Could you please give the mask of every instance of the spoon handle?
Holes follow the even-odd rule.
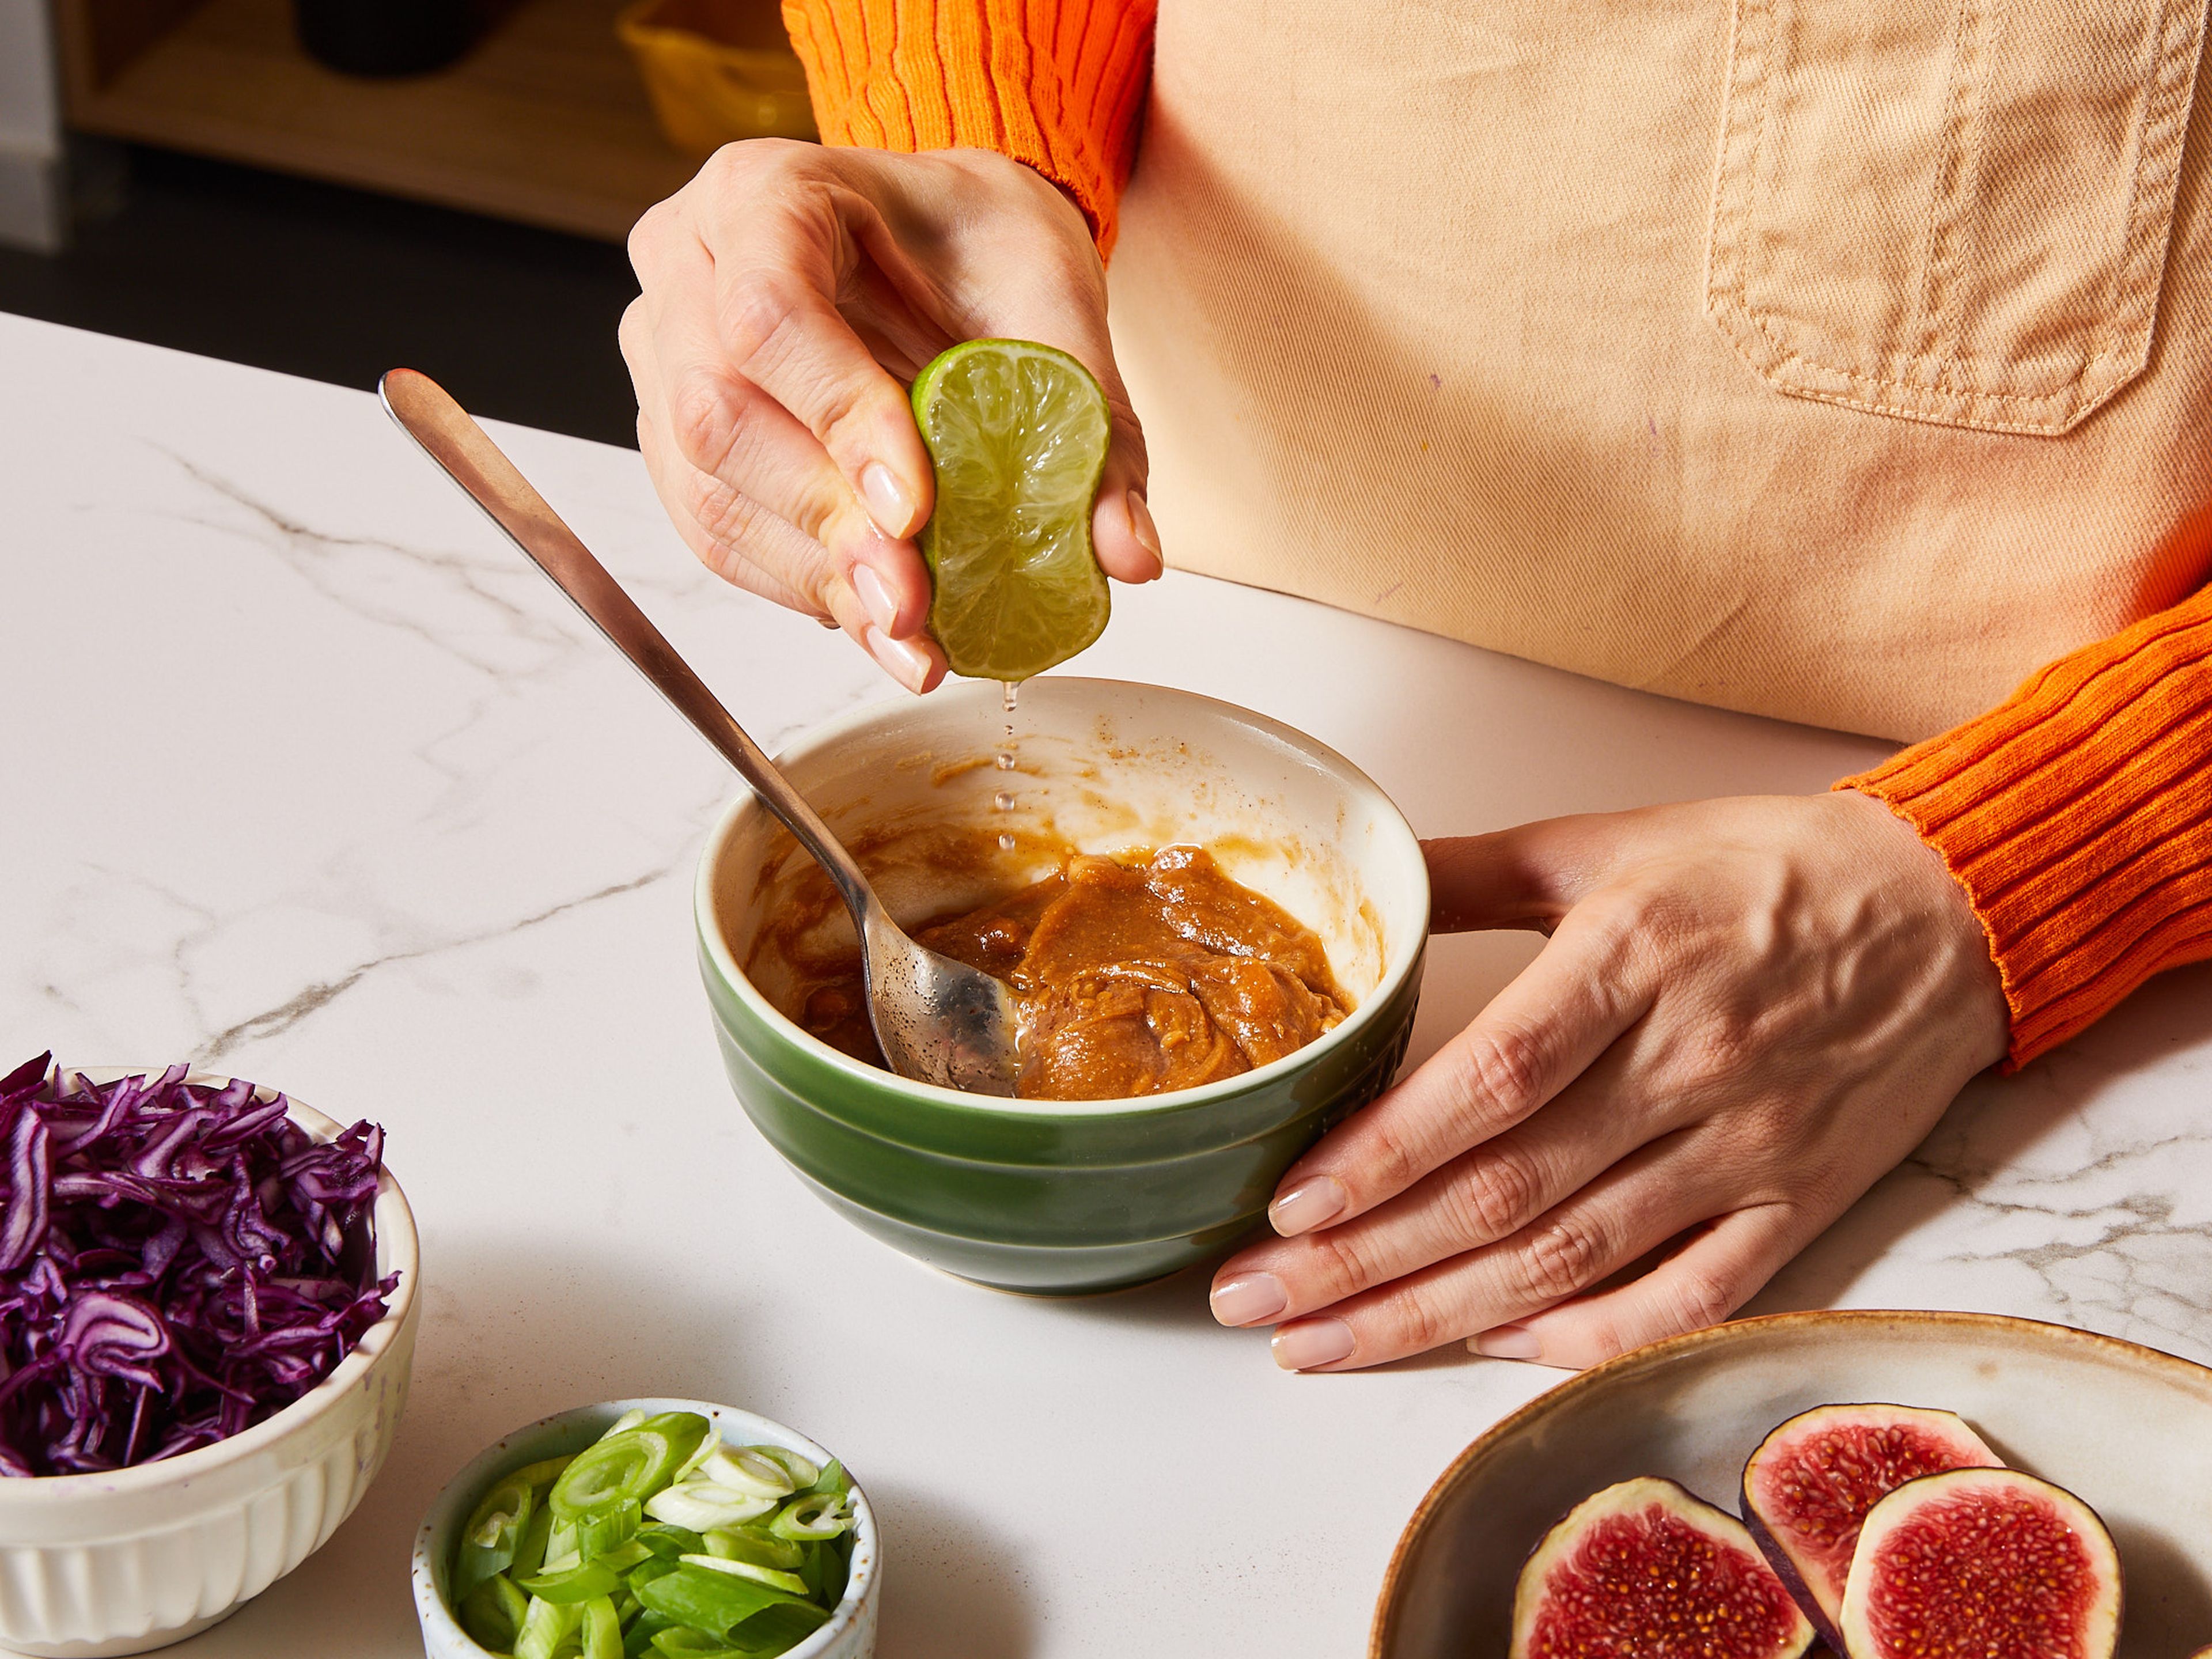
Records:
[[[865,916],[873,894],[848,851],[621,586],[474,420],[435,382],[416,370],[395,368],[379,383],[382,400],[391,416],[735,769],[836,883],[857,923]]]

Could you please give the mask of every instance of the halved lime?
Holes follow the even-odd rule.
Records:
[[[933,582],[929,625],[957,674],[1017,683],[1055,666],[1095,641],[1108,623],[1110,605],[1107,580],[1096,562],[1091,536],[1091,508],[1109,441],[1110,421],[1103,391],[1081,362],[1060,350],[1022,340],[982,339],[957,345],[931,362],[912,387],[912,409],[934,466],[936,505],[918,540]]]

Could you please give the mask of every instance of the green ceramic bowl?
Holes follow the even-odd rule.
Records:
[[[1137,1100],[1084,1103],[1007,1102],[910,1082],[860,1063],[817,1042],[779,1011],[790,989],[783,945],[762,940],[766,921],[821,915],[814,938],[852,937],[814,866],[750,794],[726,811],[703,854],[695,896],[701,964],[727,1072],[743,1108],[771,1144],[825,1200],[876,1237],[935,1267],[994,1287],[1033,1293],[1089,1293],[1151,1280],[1220,1253],[1260,1217],[1281,1173],[1323,1130],[1376,1096],[1402,1060],[1418,1000],[1430,903],[1417,838],[1386,795],[1347,761],[1310,738],[1249,711],[1185,692],[1101,680],[1039,678],[1021,689],[1014,771],[994,765],[1009,725],[996,685],[969,684],[859,710],[818,728],[779,756],[779,763],[858,855],[897,919],[912,924],[1049,872],[1054,842],[1097,853],[1196,841],[1209,845],[1231,876],[1271,897],[1320,933],[1355,1011],[1326,1036],[1281,1060],[1222,1083]],[[1013,834],[1018,848],[951,876],[930,851],[980,825]]]

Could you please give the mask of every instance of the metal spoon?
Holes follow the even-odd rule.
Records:
[[[1010,994],[1002,981],[916,944],[893,921],[850,854],[611,575],[481,428],[441,386],[417,371],[395,368],[380,380],[381,398],[392,416],[736,770],[830,877],[851,912],[860,939],[870,1019],[886,1060],[903,1077],[981,1094],[1012,1096],[1017,1075],[1016,1024]]]

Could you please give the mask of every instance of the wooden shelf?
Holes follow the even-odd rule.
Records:
[[[287,0],[60,0],[70,125],[77,130],[293,173],[617,241],[644,209],[683,185],[696,167],[661,137],[633,66],[611,27],[620,0],[520,0],[453,67],[422,77],[369,81],[334,73],[309,59],[296,44]]]

